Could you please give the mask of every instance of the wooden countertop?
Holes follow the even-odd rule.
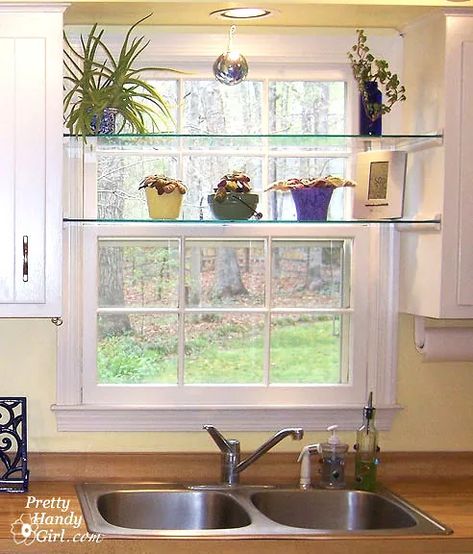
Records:
[[[137,539],[105,539],[98,544],[94,542],[76,543],[75,541],[87,536],[87,529],[83,520],[79,502],[72,482],[32,482],[28,494],[5,494],[0,504],[0,553],[22,552],[62,552],[66,554],[78,552],[96,553],[183,554],[211,554],[215,553],[236,554],[263,554],[314,553],[322,551],[329,554],[352,554],[368,552],[376,554],[408,553],[473,554],[473,479],[429,480],[384,482],[389,488],[453,529],[453,535],[429,537],[373,537],[365,538],[353,536],[345,537],[315,537],[300,539]],[[52,518],[65,514],[70,516],[66,525],[55,525],[51,518],[40,525],[42,543],[35,541],[31,544],[15,544],[11,531],[12,524],[23,514],[32,514],[39,509]],[[54,505],[35,508],[32,497],[38,500],[49,500]],[[67,501],[71,501],[66,511],[61,511]],[[52,533],[59,533],[54,539]],[[81,519],[74,519],[70,514]],[[77,528],[72,526],[78,522]]]
[[[213,483],[219,471],[219,456],[207,454],[152,454],[96,453],[30,454],[29,464],[32,477],[28,494],[2,494],[0,504],[0,554],[47,552],[69,554],[81,553],[174,554],[315,554],[380,554],[473,554],[473,453],[383,453],[379,482],[452,529],[454,533],[448,536],[430,536],[362,537],[353,535],[341,537],[316,537],[292,539],[155,539],[104,539],[100,542],[74,542],[81,539],[87,541],[87,531],[73,484],[82,481],[111,482],[190,482]],[[276,453],[265,456],[241,475],[243,483],[267,484],[297,483],[299,468],[292,453]],[[50,519],[39,526],[42,542],[36,540],[30,544],[16,544],[10,529],[22,514],[32,514],[38,511],[43,512],[49,517],[61,516],[70,518],[65,525]],[[49,501],[50,505],[34,507],[34,498],[39,501]],[[455,478],[446,480],[445,473],[447,469]],[[347,470],[348,476],[352,471],[349,458]],[[14,530],[18,531],[21,523],[14,525]]]

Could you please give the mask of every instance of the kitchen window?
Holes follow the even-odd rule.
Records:
[[[364,326],[366,321],[369,292],[362,284],[369,260],[367,229],[317,231],[317,238],[303,237],[300,231],[289,225],[269,225],[261,223],[249,235],[245,225],[200,230],[191,225],[177,232],[175,225],[162,225],[158,231],[144,227],[126,231],[116,227],[99,232],[93,227],[84,230],[83,238],[88,247],[84,254],[84,290],[89,291],[83,302],[84,318],[83,363],[84,371],[83,394],[86,403],[127,403],[167,406],[190,405],[258,406],[291,405],[295,402],[343,402],[364,391],[366,382],[353,371],[365,361],[367,348]],[[221,286],[234,287],[232,294]],[[111,259],[114,267],[106,267]],[[99,275],[98,287],[94,276]]]
[[[262,430],[291,424],[318,429],[332,422],[345,424],[355,417],[369,390],[375,390],[388,422],[392,414],[391,389],[393,314],[392,278],[396,257],[392,230],[368,224],[297,224],[290,199],[263,193],[269,182],[290,177],[330,174],[349,176],[352,152],[342,144],[330,150],[305,140],[272,143],[264,134],[343,134],[349,126],[349,83],[343,71],[335,78],[308,78],[275,79],[264,72],[236,87],[224,87],[206,77],[188,76],[154,82],[174,106],[178,134],[172,138],[88,139],[81,169],[68,172],[77,178],[68,192],[70,213],[81,213],[89,222],[67,224],[67,308],[60,340],[57,416],[59,429],[135,430],[193,430],[210,421],[228,428]],[[264,218],[260,223],[211,224],[205,197],[221,176],[236,168],[250,175]],[[190,187],[183,206],[183,222],[147,223],[146,204],[137,183],[147,174],[163,173],[180,178]],[[77,166],[80,145],[67,140],[69,170]],[[342,217],[346,199],[339,190],[332,204],[332,217]],[[253,135],[222,140],[217,134]],[[389,291],[389,302],[379,301]],[[192,137],[198,133],[214,137]]]

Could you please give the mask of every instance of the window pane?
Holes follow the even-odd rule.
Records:
[[[98,253],[99,267],[99,307],[123,306],[150,307],[178,307],[179,260],[179,245],[177,240],[149,241],[112,241],[100,240]]]
[[[135,219],[148,218],[146,198],[143,190],[138,190],[139,184],[143,178],[151,174],[163,174],[173,177],[178,177],[177,157],[167,156],[160,156],[152,150],[145,155],[141,155],[117,152],[112,155],[97,153],[97,217],[103,219]]]
[[[98,383],[103,384],[110,384],[114,383],[129,384],[147,383],[176,384],[177,380],[178,322],[176,315],[161,314],[152,316],[129,314],[100,314],[97,321],[97,367]]]
[[[184,132],[212,134],[216,133],[239,134],[257,134],[262,132],[262,95],[263,85],[262,81],[247,80],[234,87],[225,86],[213,80],[186,80],[184,86]],[[215,146],[230,146],[227,141],[222,142],[210,142]],[[243,141],[242,146],[248,141]]]
[[[345,83],[341,81],[271,81],[269,85],[269,102],[270,132],[297,134],[305,133],[312,134],[339,134],[344,132],[345,126]]]
[[[270,380],[272,384],[292,383],[333,384],[341,383],[341,351],[342,343],[341,318],[337,316],[289,315],[273,315],[271,319],[271,347]]]
[[[346,165],[346,158],[329,158],[311,157],[309,158],[285,157],[270,159],[269,169],[270,181],[293,179],[291,178],[305,178],[330,175],[335,175],[341,177],[345,177]]]
[[[306,240],[302,241],[298,240],[288,241],[274,239],[272,251],[272,306],[292,308],[343,307],[342,294],[343,272],[348,270],[343,268],[343,251],[344,241]]]
[[[97,142],[97,217],[107,219],[137,218],[136,219],[148,218],[145,196],[143,191],[138,191],[138,185],[145,176],[152,174],[164,174],[178,179],[177,155],[169,152],[177,149],[177,139],[169,138],[161,139],[154,137],[112,137],[100,136]],[[150,84],[155,87],[168,103],[175,122],[177,111],[177,80],[168,80],[150,80]],[[175,130],[175,125],[173,121],[170,125],[163,125],[159,128],[164,131]],[[160,155],[159,151],[167,150],[167,155]],[[151,129],[148,121],[146,126]]]
[[[186,341],[185,380],[186,384],[228,384],[261,383],[263,378],[263,336],[264,316],[251,314],[217,314],[190,315],[186,316]]]
[[[178,84],[177,80],[173,79],[150,79],[149,82],[158,92],[166,101],[169,107],[169,110],[175,123],[177,121],[178,107],[179,103],[178,96]],[[171,131],[175,125],[171,125],[171,129],[167,129]]]
[[[265,275],[264,240],[215,241],[197,241],[187,240],[186,245],[186,301],[188,307],[250,307],[263,306],[265,293],[264,279]]]

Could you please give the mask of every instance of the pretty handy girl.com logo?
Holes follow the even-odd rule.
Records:
[[[103,539],[101,534],[75,532],[82,526],[82,515],[70,510],[70,500],[57,497],[43,499],[28,495],[25,508],[33,511],[22,513],[11,525],[11,532],[13,540],[17,545],[29,545],[33,543],[65,543],[69,542],[78,543],[101,543]]]

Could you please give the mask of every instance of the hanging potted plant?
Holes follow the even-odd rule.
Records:
[[[208,196],[208,201],[211,212],[216,219],[227,220],[246,220],[253,216],[261,220],[262,214],[256,211],[259,198],[258,194],[252,193],[251,190],[250,178],[242,172],[235,171],[231,173],[224,175],[219,182],[213,193]]]
[[[351,65],[354,77],[357,82],[360,94],[360,135],[371,135],[378,136],[382,134],[382,115],[390,112],[393,105],[397,102],[406,101],[405,87],[401,85],[397,74],[391,72],[387,61],[383,59],[376,59],[371,53],[367,43],[367,37],[362,29],[357,30],[358,37],[357,42],[347,54]],[[383,103],[383,91],[386,98]]]
[[[149,14],[132,25],[126,35],[118,56],[114,56],[103,40],[104,29],[98,31],[96,23],[86,38],[81,36],[79,49],[74,48],[64,32],[65,95],[64,102],[65,125],[71,134],[83,136],[115,132],[115,116],[121,115],[119,133],[124,127],[128,132],[142,134],[159,129],[163,124],[167,125],[172,119],[168,104],[155,88],[140,78],[141,73],[148,71],[177,71],[172,69],[160,67],[135,67],[136,60],[148,45],[143,36],[131,38],[132,31],[141,23],[153,14]]]
[[[145,189],[148,207],[149,216],[153,219],[175,219],[179,217],[183,198],[187,191],[186,187],[181,181],[167,177],[163,175],[151,175],[144,178],[139,185],[139,189]]]

